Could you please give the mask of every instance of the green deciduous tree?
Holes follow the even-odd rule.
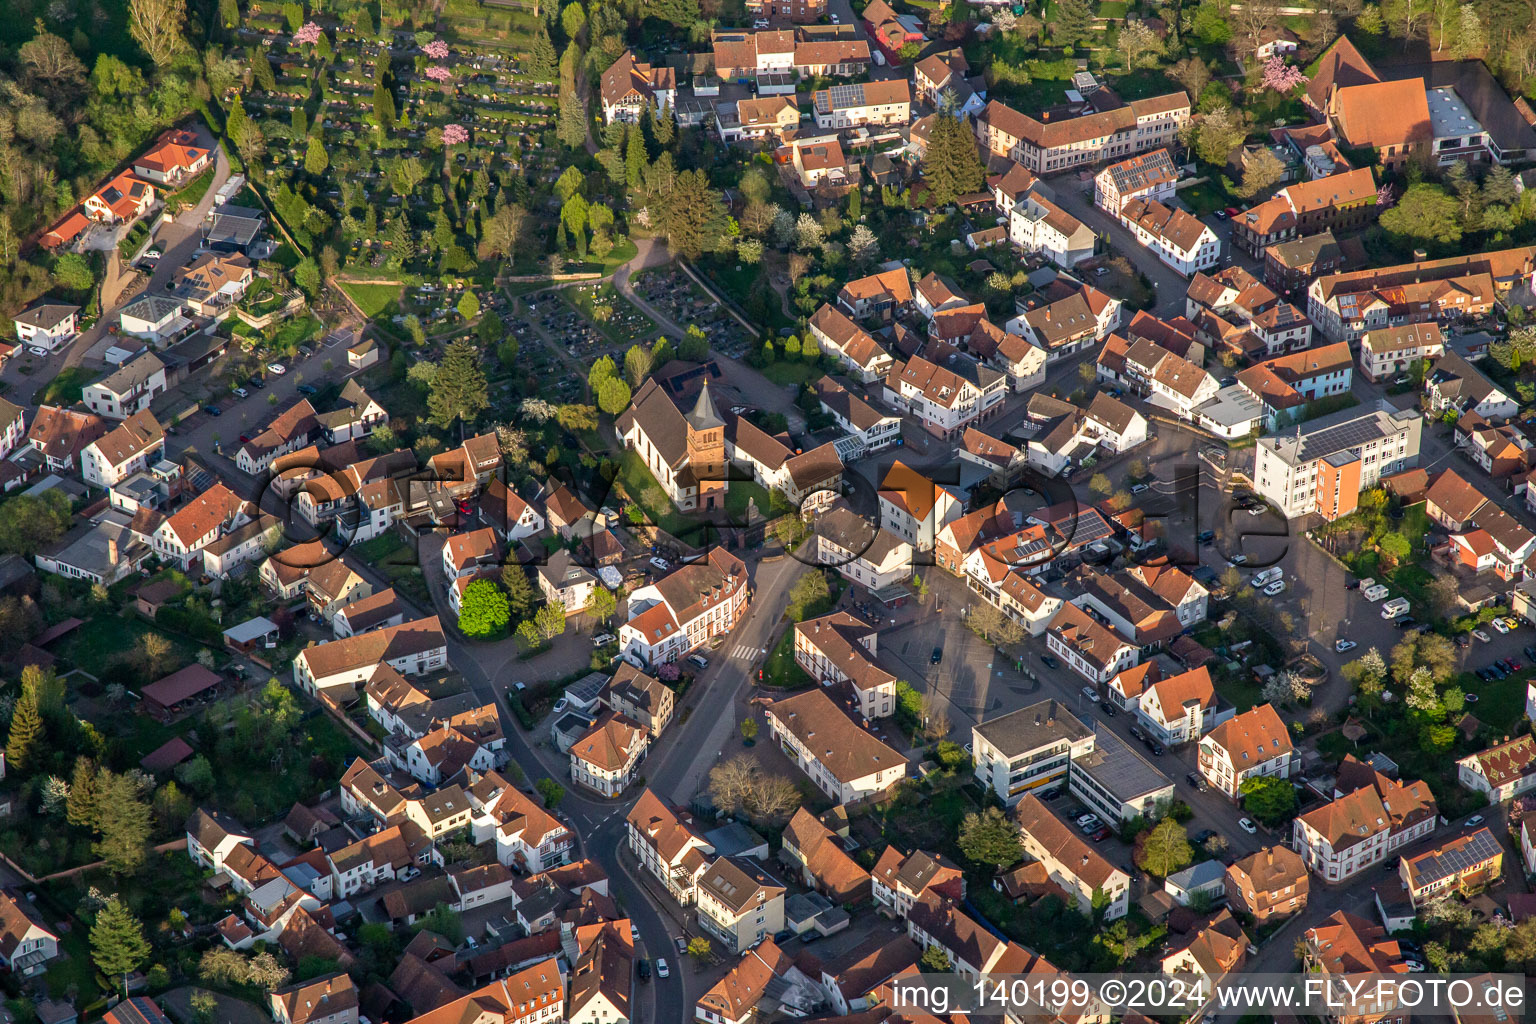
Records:
[[[510,608],[507,598],[493,582],[482,579],[473,581],[465,586],[459,614],[459,627],[468,637],[481,638],[500,635],[511,620]]]
[[[1240,789],[1244,810],[1260,823],[1273,827],[1281,825],[1293,816],[1298,804],[1296,793],[1290,781],[1281,778],[1267,777],[1253,777],[1242,782]]]
[[[930,973],[946,973],[952,970],[953,966],[948,956],[940,946],[935,943],[927,946],[920,959],[920,963],[925,970]]]
[[[597,405],[605,413],[611,416],[617,416],[627,408],[631,400],[632,394],[630,386],[622,379],[615,376],[611,376],[601,381],[596,392]]]
[[[542,778],[535,783],[535,788],[539,793],[543,800],[546,808],[552,809],[560,803],[566,793],[562,785],[551,778]]]
[[[1410,244],[1434,243],[1447,247],[1456,245],[1462,238],[1464,214],[1456,199],[1446,194],[1438,185],[1422,182],[1408,187],[1395,206],[1381,214],[1378,222],[1385,231]]]
[[[1166,818],[1140,837],[1136,842],[1135,861],[1139,867],[1157,877],[1165,877],[1189,865],[1193,859],[1193,851],[1183,826],[1171,818]]]

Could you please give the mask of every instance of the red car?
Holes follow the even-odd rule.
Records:
[[[251,438],[249,435],[241,434],[239,439],[242,444],[250,442]]]
[[[1228,207],[1225,211],[1229,218],[1237,218],[1241,212],[1237,207]]]
[[[1108,826],[1103,826],[1090,835],[1090,839],[1095,843],[1102,842],[1111,836],[1112,832]]]

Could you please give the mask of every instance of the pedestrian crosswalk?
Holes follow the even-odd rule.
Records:
[[[727,654],[728,659],[748,661],[752,660],[758,656],[760,650],[757,646],[742,644],[736,644]]]

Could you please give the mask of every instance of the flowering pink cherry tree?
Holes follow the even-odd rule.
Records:
[[[1379,212],[1391,208],[1396,203],[1396,196],[1393,186],[1389,183],[1383,183],[1378,190],[1376,201]]]
[[[1310,80],[1301,70],[1285,63],[1281,57],[1275,56],[1266,61],[1263,68],[1262,87],[1283,93],[1288,92],[1299,85],[1304,84]]]
[[[316,23],[311,21],[303,26],[294,33],[292,42],[302,45],[313,45],[317,43],[322,33],[321,27]]]
[[[423,52],[430,58],[436,60],[442,60],[447,58],[450,52],[448,44],[441,40],[435,40],[429,43],[423,48]]]
[[[451,123],[444,126],[442,130],[442,142],[445,147],[460,144],[467,143],[470,138],[470,133],[462,124]]]
[[[445,83],[451,81],[453,76],[448,68],[438,65],[430,65],[423,72],[424,76],[434,81],[441,83]]]

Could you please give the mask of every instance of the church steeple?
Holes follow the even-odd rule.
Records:
[[[708,378],[706,378],[692,411],[685,417],[693,431],[703,431],[724,427],[725,423],[710,394]]]

